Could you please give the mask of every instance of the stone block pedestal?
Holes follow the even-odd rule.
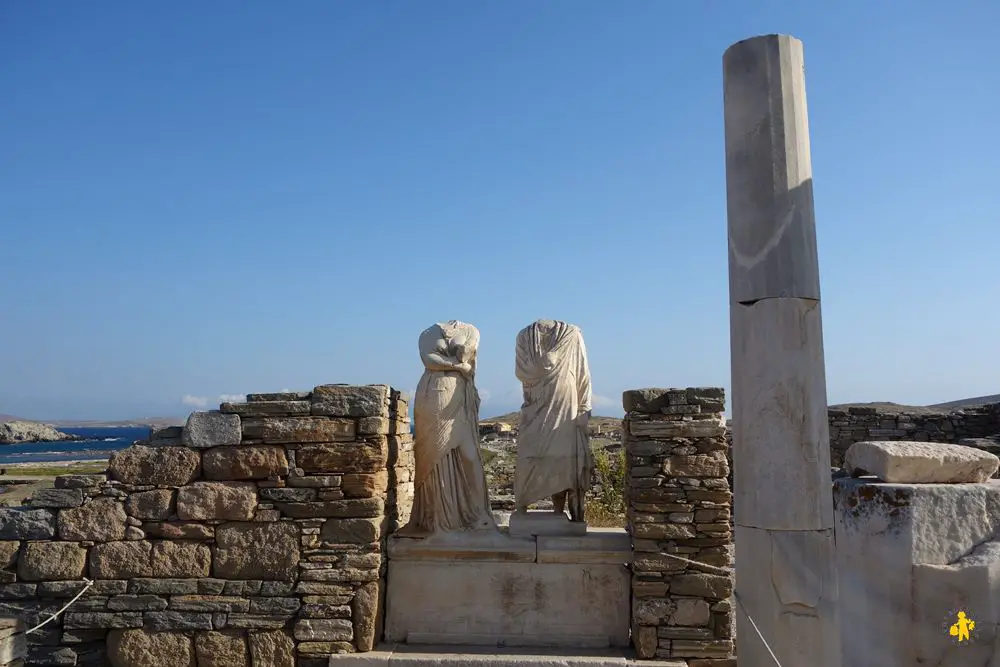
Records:
[[[389,538],[385,641],[411,644],[528,647],[629,647],[630,574],[625,565],[631,558],[630,537],[621,530],[595,530],[581,536],[512,537],[504,533],[470,534],[428,539]]]
[[[1000,525],[1000,481],[966,484],[891,484],[869,479],[839,479],[834,485],[835,521],[844,664],[853,667],[909,667],[913,665],[992,665],[1000,661],[998,628],[1000,624],[1000,542],[996,538]],[[960,639],[949,631],[959,620],[960,612],[975,623],[967,639]]]

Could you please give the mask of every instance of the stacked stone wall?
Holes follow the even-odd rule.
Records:
[[[857,406],[844,409],[829,409],[829,417],[831,452],[831,465],[838,467],[842,466],[844,455],[852,443],[860,441],[920,441],[954,443],[969,439],[974,440],[963,444],[985,448],[993,451],[1000,450],[1000,438],[995,442],[974,442],[1000,435],[1000,402],[986,405],[947,413],[914,414],[904,410],[896,411],[866,406]]]
[[[731,525],[731,495],[724,410],[725,396],[722,388],[636,389],[623,393],[623,438],[627,461],[627,529],[633,540],[632,612],[633,642],[640,658],[685,659],[690,666],[732,665],[734,626],[731,597],[734,583],[732,572],[724,573],[718,568],[732,568],[733,544]]]
[[[326,667],[330,655],[371,650],[381,635],[387,535],[406,520],[412,497],[413,452],[405,398],[388,386],[323,385],[307,393],[250,394],[246,403],[223,404],[218,411],[192,413],[185,426],[155,430],[150,439],[112,455],[107,474],[58,476],[54,488],[38,492],[27,507],[0,509],[0,613],[33,626],[50,617],[92,581],[82,596],[61,615],[28,636],[28,664],[205,667]]]

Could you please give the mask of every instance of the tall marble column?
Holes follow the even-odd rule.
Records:
[[[819,281],[802,43],[789,35],[768,35],[737,42],[723,56],[730,287],[737,636],[740,667],[774,667],[767,645],[782,665],[840,667],[841,660],[833,537],[833,511]],[[764,641],[747,620],[749,613]]]

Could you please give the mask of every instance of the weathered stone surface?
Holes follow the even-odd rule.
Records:
[[[83,577],[86,565],[87,550],[74,543],[68,542],[28,542],[21,551],[18,563],[18,578],[25,581],[62,580],[79,579]]]
[[[169,606],[172,611],[214,612],[247,612],[250,608],[250,601],[243,597],[220,595],[181,595],[170,598]]]
[[[144,627],[154,632],[202,630],[213,630],[212,613],[168,611],[159,611],[157,612],[145,612],[144,617]]]
[[[269,523],[229,523],[221,525],[216,529],[217,547],[215,553],[213,572],[216,577],[230,579],[287,580],[295,577],[299,560],[299,529],[294,523],[284,521]]]
[[[153,427],[150,434],[149,443],[159,446],[174,446],[182,444],[183,426],[166,426],[164,427]]]
[[[376,473],[386,468],[388,460],[388,446],[386,438],[375,438],[370,442],[350,442],[306,445],[297,450],[297,465],[307,473],[347,472],[356,473]]]
[[[936,483],[981,483],[991,478],[1000,466],[1000,458],[991,453],[970,447],[936,443],[898,441],[876,442],[854,442],[847,451],[845,458],[845,467],[852,475],[871,474],[886,482],[919,484]]]
[[[351,500],[310,502],[306,503],[275,503],[276,508],[287,516],[295,518],[322,518],[326,517],[349,518],[369,518],[382,516],[384,512],[384,500],[380,498],[363,498]]]
[[[103,612],[75,612],[67,610],[63,618],[63,627],[67,629],[121,629],[142,627],[143,623],[142,614],[137,612],[121,612],[117,613]]]
[[[690,626],[707,626],[711,617],[709,605],[705,600],[690,598],[680,598],[675,600],[676,607],[669,620],[669,625]]]
[[[239,480],[264,479],[288,475],[289,467],[284,448],[271,445],[254,446],[222,447],[207,450],[203,456],[203,467],[204,475],[207,479],[222,480]]]
[[[299,641],[351,641],[353,637],[353,627],[351,621],[346,619],[301,619],[296,622],[294,629],[294,638]]]
[[[630,434],[637,437],[664,438],[708,438],[724,436],[726,432],[725,420],[719,419],[710,419],[686,421],[629,421]]]
[[[134,445],[112,455],[109,462],[109,471],[112,479],[129,484],[139,485],[180,486],[190,483],[200,475],[201,459],[199,452],[182,447],[152,447],[141,445]]]
[[[326,542],[341,544],[368,544],[376,541],[385,535],[387,531],[387,523],[385,517],[376,517],[374,518],[331,519],[324,522],[320,534],[320,539]]]
[[[181,440],[181,444],[187,447],[200,448],[239,444],[242,438],[241,418],[234,414],[227,414],[217,411],[204,411],[191,413],[183,429]]]
[[[308,502],[316,499],[316,490],[312,488],[262,488],[259,492],[261,498],[271,501],[284,502]]]
[[[251,393],[246,395],[246,400],[248,403],[261,402],[289,401],[309,401],[311,397],[311,392],[274,392],[270,393]]]
[[[729,468],[725,452],[721,451],[717,451],[705,454],[685,456],[668,456],[663,463],[663,472],[668,475],[679,477],[727,477]]]
[[[343,474],[341,488],[346,498],[366,498],[378,496],[388,492],[388,470],[381,470],[375,473],[366,474],[362,473]]]
[[[257,504],[257,487],[251,483],[229,482],[196,482],[178,489],[177,508],[178,518],[182,520],[252,520]],[[206,463],[213,450],[209,450],[205,455]]]
[[[127,579],[152,576],[151,555],[152,546],[150,542],[144,541],[117,541],[97,545],[91,548],[89,555],[90,575],[95,579]]]
[[[199,592],[200,580],[194,579],[151,579],[137,578],[128,581],[128,590],[130,594],[143,595],[194,595]]]
[[[124,539],[127,517],[122,503],[114,499],[101,497],[91,500],[80,507],[61,510],[58,515],[58,527],[60,539],[67,540],[105,542]]]
[[[223,403],[220,407],[220,412],[237,414],[244,418],[253,417],[286,416],[309,416],[311,409],[311,401],[258,401],[243,403]]]
[[[269,419],[263,424],[262,439],[265,443],[281,444],[292,443],[306,443],[329,442],[354,439],[356,431],[356,425],[353,419],[331,419],[322,417]]]
[[[377,640],[379,639],[377,629],[380,619],[380,604],[379,583],[374,581],[363,584],[356,590],[352,605],[352,618],[355,636],[355,644],[358,650],[364,652],[372,650]]]
[[[281,631],[266,631],[264,632],[250,632],[249,637],[250,652],[253,667],[295,667],[295,644],[289,635]]]
[[[142,528],[147,536],[171,539],[214,539],[214,526],[191,522],[177,521],[175,522],[143,523]]]
[[[169,518],[173,510],[174,492],[168,489],[156,489],[148,491],[130,494],[125,503],[125,511],[128,515],[141,520],[164,520]]]
[[[27,510],[19,508],[12,508],[0,507],[0,539],[7,540],[21,540],[25,539],[36,540],[52,539],[55,535],[56,527],[55,515],[47,509],[37,509]]]
[[[196,542],[168,541],[158,541],[153,543],[151,554],[152,576],[169,578],[208,577],[211,569],[211,552],[208,545]]]
[[[107,480],[106,475],[100,474],[94,474],[92,475],[61,475],[56,477],[54,484],[56,489],[90,488],[95,487]]]
[[[247,667],[249,656],[246,638],[240,633],[231,631],[221,632],[215,631],[199,633],[195,636],[195,648],[198,667]]]
[[[650,659],[655,657],[658,644],[657,631],[655,626],[636,626],[633,630],[633,641],[638,657],[644,659]]]
[[[166,609],[168,605],[167,599],[154,595],[127,595],[118,595],[109,599],[107,603],[108,609],[115,611],[160,611]]]
[[[49,488],[35,491],[31,498],[31,506],[41,508],[71,508],[80,506],[83,502],[83,492],[79,489],[65,489]]]
[[[0,541],[0,569],[5,569],[13,565],[17,560],[19,550],[21,543],[15,540],[16,541]]]
[[[356,417],[379,416],[388,413],[389,388],[385,385],[353,386],[343,385],[324,385],[314,388],[312,395],[312,414],[339,417]]]

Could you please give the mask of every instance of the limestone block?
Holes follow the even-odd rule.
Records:
[[[355,645],[358,651],[364,652],[372,650],[382,633],[380,628],[383,612],[382,597],[379,582],[372,582],[364,583],[356,590],[351,609]]]
[[[275,393],[251,393],[246,395],[246,400],[248,403],[259,402],[287,401],[309,401],[311,397],[311,392],[279,392]]]
[[[105,482],[107,478],[104,474],[96,475],[61,475],[56,477],[54,484],[56,489],[89,488],[93,488]]]
[[[181,445],[201,449],[219,446],[240,444],[242,437],[241,417],[235,414],[227,414],[217,411],[201,411],[190,414],[184,427],[181,438]]]
[[[174,492],[169,489],[156,489],[151,491],[139,492],[130,494],[125,503],[125,512],[130,516],[142,520],[161,520],[168,519],[173,511]]]
[[[60,539],[65,540],[105,542],[124,539],[127,517],[122,503],[112,498],[99,497],[92,500],[77,508],[65,509],[58,513],[58,527]]]
[[[236,414],[243,418],[251,418],[275,416],[309,416],[311,408],[311,402],[307,400],[300,401],[258,401],[243,403],[223,403],[220,407],[220,412]]]
[[[180,520],[252,520],[257,504],[257,492],[255,484],[238,482],[196,482],[179,489],[177,499],[177,515]]]
[[[191,638],[182,633],[167,632],[162,634],[140,629],[132,630],[112,630],[107,637],[107,654],[112,667],[162,667],[167,664],[173,667],[195,667],[195,652]]]
[[[16,563],[21,543],[16,541],[0,541],[0,569],[5,569],[12,566]]]
[[[725,420],[720,417],[714,417],[709,419],[676,421],[660,420],[641,421],[629,420],[629,432],[632,436],[658,439],[677,438],[709,438],[723,436],[726,432]]]
[[[938,483],[979,483],[988,481],[1000,467],[1000,458],[988,452],[965,446],[939,443],[899,441],[868,442],[860,441],[851,445],[846,452],[844,466],[852,475],[871,474],[886,482],[919,484]]]
[[[274,444],[307,443],[316,443],[354,440],[356,431],[356,422],[351,419],[333,419],[322,417],[301,417],[297,418],[272,418],[264,421],[261,437],[265,443]]]
[[[209,546],[202,543],[164,540],[153,543],[150,558],[151,562],[152,576],[168,578],[204,577],[209,576],[211,564],[211,552]]]
[[[127,579],[152,576],[151,556],[152,544],[146,541],[118,541],[97,545],[91,548],[89,555],[90,575],[95,579]]]
[[[365,498],[378,496],[386,493],[388,489],[388,483],[389,477],[388,470],[380,470],[373,473],[350,473],[342,475],[342,482],[340,487],[347,498]]]
[[[592,529],[584,536],[538,536],[537,541],[537,563],[605,563],[609,564],[629,562],[632,558],[631,539],[623,530],[613,529]]]
[[[109,462],[109,472],[112,479],[128,484],[138,485],[179,486],[189,483],[200,475],[201,461],[200,453],[183,447],[150,447],[142,445],[135,445],[111,455]]]
[[[165,427],[153,427],[150,434],[149,443],[155,446],[177,446],[182,444],[183,426],[167,426]]]
[[[242,633],[230,631],[213,631],[196,633],[194,643],[198,667],[247,667],[249,656],[246,637]]]
[[[7,540],[38,540],[51,539],[55,536],[56,528],[56,519],[54,514],[46,509],[30,509],[0,507],[0,539]]]
[[[49,488],[35,491],[30,500],[31,506],[41,508],[71,508],[80,506],[83,502],[83,492],[79,489],[65,489]]]
[[[737,42],[724,52],[723,73],[730,288],[731,305],[775,298],[800,298],[819,301],[820,293],[802,43],[787,35],[771,35]]]
[[[228,523],[220,525],[216,530],[216,548],[213,566],[214,577],[229,579],[289,580],[295,577],[299,560],[299,529],[294,523],[283,521],[270,523]]]
[[[836,613],[838,590],[833,555],[833,531],[771,531],[736,525],[736,580],[741,601],[782,665],[842,665],[841,658],[840,636]],[[737,635],[740,639],[739,660],[751,665],[774,664],[742,610],[737,604]]]
[[[332,519],[326,520],[321,528],[320,537],[322,541],[338,544],[368,544],[377,541],[387,533],[387,519],[384,517],[362,518]]]
[[[306,473],[325,473],[340,472],[363,473],[376,473],[386,468],[388,461],[388,441],[384,438],[378,438],[371,441],[304,445],[297,452],[297,465]]]
[[[314,415],[323,415],[335,417],[357,417],[380,416],[388,413],[389,399],[389,387],[385,385],[353,386],[344,385],[325,385],[314,388],[312,395],[312,411]]]
[[[629,573],[621,564],[553,564],[462,561],[441,562],[401,561],[390,559],[388,565],[385,636],[386,642],[409,641],[453,643],[458,636],[465,643],[497,646],[498,640],[510,645],[530,645],[541,642],[556,646],[628,646],[630,642]]]
[[[726,477],[730,471],[725,451],[714,451],[707,454],[701,454],[681,456],[669,456],[664,459],[662,470],[665,475],[676,477]]]
[[[353,637],[353,623],[347,619],[301,619],[296,622],[294,629],[294,638],[299,641],[351,641]]]
[[[830,462],[825,376],[819,303],[798,299],[765,299],[750,305],[731,305],[731,338],[733,373],[733,466],[735,519],[740,525],[777,530],[815,530],[832,528],[832,500],[829,492]]]
[[[286,516],[296,518],[322,518],[326,517],[349,518],[364,518],[379,517],[384,514],[385,504],[383,498],[365,498],[361,499],[330,501],[322,501],[303,503],[275,503],[275,507]]]
[[[60,580],[82,579],[86,566],[87,550],[72,542],[28,542],[21,551],[18,564],[18,579],[25,581]]]
[[[255,446],[220,447],[207,450],[204,454],[202,462],[204,475],[207,479],[220,480],[241,480],[264,479],[286,476],[290,470],[284,447],[269,445]]]
[[[427,538],[390,537],[387,543],[388,555],[391,560],[427,562],[451,562],[460,561],[483,562],[521,562],[532,563],[536,561],[536,542],[532,539],[511,537],[495,531],[470,531],[451,534],[446,533]]]
[[[294,643],[290,636],[282,631],[267,631],[263,632],[250,632],[249,638],[250,653],[253,667],[295,667],[295,648]]]

